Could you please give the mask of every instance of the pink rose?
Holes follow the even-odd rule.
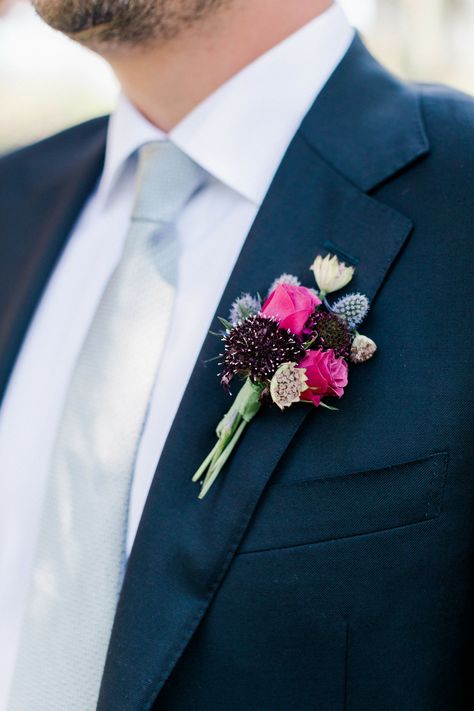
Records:
[[[348,365],[344,359],[336,356],[333,350],[308,350],[305,357],[299,364],[299,367],[306,368],[306,372],[308,389],[301,393],[300,399],[313,402],[315,406],[319,406],[321,399],[325,396],[336,396],[340,398],[344,393],[344,389],[347,385],[348,381]],[[315,391],[310,388],[317,388]]]
[[[305,287],[286,284],[281,284],[270,295],[263,305],[261,312],[263,316],[273,318],[279,322],[280,328],[291,331],[294,335],[301,336],[304,327],[309,317],[314,310],[321,302],[317,296],[309,289]]]

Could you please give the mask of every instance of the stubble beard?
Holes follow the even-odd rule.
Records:
[[[185,29],[197,24],[209,14],[234,0],[31,0],[37,12],[47,24],[96,51],[118,48],[124,46],[133,47],[168,41],[181,34]]]

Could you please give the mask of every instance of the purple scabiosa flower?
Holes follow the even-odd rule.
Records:
[[[270,380],[280,365],[286,362],[293,362],[297,363],[303,359],[305,351],[301,340],[290,332],[280,328],[276,320],[258,315],[252,315],[227,332],[223,339],[224,345],[224,357],[221,378],[222,385],[227,388],[235,375],[250,377],[253,382],[260,383]]]

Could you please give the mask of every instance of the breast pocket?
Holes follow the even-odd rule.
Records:
[[[446,452],[440,452],[423,458],[379,469],[285,484],[270,485],[259,506],[239,552],[246,553],[309,544],[384,531],[437,518],[441,513],[443,491],[446,478],[448,456]]]

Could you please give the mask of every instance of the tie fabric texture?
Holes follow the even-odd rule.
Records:
[[[39,538],[32,583],[8,707],[9,711],[91,711],[95,710],[113,620],[123,578],[129,498],[134,463],[170,321],[176,284],[179,253],[175,232],[176,217],[203,183],[203,171],[169,141],[146,144],[139,152],[136,198],[123,254],[106,287],[72,375],[55,444],[39,532]]]

